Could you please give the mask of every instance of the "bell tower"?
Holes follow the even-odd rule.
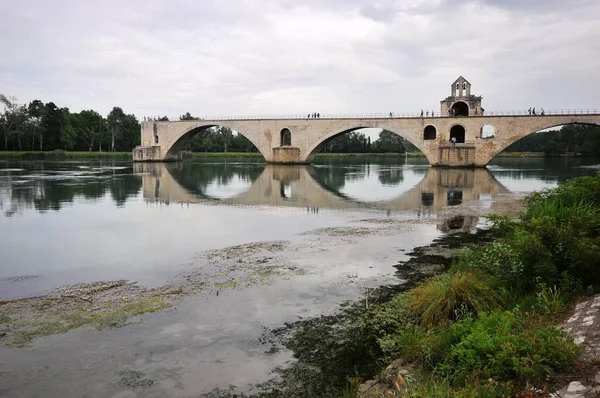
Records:
[[[441,116],[476,116],[482,114],[481,102],[482,98],[481,96],[475,96],[471,94],[471,83],[467,81],[464,77],[461,76],[451,84],[451,93],[449,97],[441,101]]]

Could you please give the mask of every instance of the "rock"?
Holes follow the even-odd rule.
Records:
[[[580,382],[578,381],[574,381],[570,383],[569,384],[567,388],[567,394],[571,394],[576,393],[583,394],[592,389],[589,387],[587,387]]]
[[[371,389],[377,382],[374,380],[369,380],[359,386],[358,392],[360,393],[364,393]]]

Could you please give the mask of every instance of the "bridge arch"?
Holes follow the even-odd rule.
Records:
[[[165,156],[165,160],[174,160],[179,158],[179,154],[183,149],[186,143],[195,135],[206,131],[211,128],[218,127],[225,127],[237,132],[250,141],[259,151],[266,160],[268,155],[264,153],[263,150],[252,134],[247,134],[235,128],[235,126],[224,123],[200,123],[188,126],[178,134],[178,136],[169,148]]]
[[[530,128],[522,129],[516,136],[511,139],[506,140],[493,140],[498,142],[494,151],[490,155],[485,164],[489,163],[492,160],[508,147],[513,144],[528,136],[550,128],[571,125],[577,125],[600,126],[600,122],[597,118],[581,116],[582,117],[565,117],[565,120],[561,120],[557,118],[548,118],[547,122],[540,123]],[[540,118],[547,118],[543,116]],[[498,134],[497,130],[495,134]]]
[[[310,163],[316,154],[320,152],[323,147],[336,138],[345,134],[362,129],[369,128],[380,128],[391,132],[408,141],[423,153],[426,157],[429,163],[432,164],[432,160],[430,158],[428,152],[424,148],[422,144],[421,133],[418,131],[414,131],[413,134],[401,134],[385,126],[383,127],[379,125],[365,125],[367,124],[345,129],[338,131],[331,131],[321,137],[321,139],[317,141],[310,146],[304,155],[305,163]]]

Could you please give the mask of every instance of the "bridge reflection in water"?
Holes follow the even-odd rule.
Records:
[[[486,169],[446,169],[425,167],[409,168],[378,168],[372,165],[360,166],[375,168],[362,173],[348,168],[335,168],[337,176],[331,177],[331,169],[311,166],[267,165],[256,164],[218,165],[212,170],[209,165],[190,165],[185,163],[134,163],[134,171],[142,175],[144,199],[149,202],[169,204],[174,203],[199,203],[238,206],[270,206],[280,208],[317,210],[322,209],[338,209],[342,210],[367,209],[393,212],[413,210],[420,216],[425,216],[449,206],[454,206],[470,201],[495,197],[510,192]],[[378,174],[380,185],[385,187],[389,197],[389,189],[397,190],[398,194],[391,198],[369,201],[353,197],[344,192],[344,184],[353,181],[370,178],[374,172]],[[477,217],[472,215],[467,216],[457,215],[441,221],[437,228],[445,232],[471,229],[477,223]],[[408,174],[413,178],[403,178],[403,173]]]

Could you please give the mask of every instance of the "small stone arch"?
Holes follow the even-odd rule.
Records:
[[[483,139],[487,139],[494,138],[496,135],[496,129],[493,125],[489,124],[486,124],[482,126],[480,133],[480,137]]]
[[[466,130],[465,129],[462,125],[457,124],[457,125],[452,126],[450,130],[450,140],[451,142],[454,137],[456,143],[465,143]]]
[[[280,146],[291,146],[291,131],[287,128],[285,128],[281,130],[280,135]]]
[[[423,139],[426,140],[435,140],[436,138],[436,128],[432,125],[427,125],[424,129],[423,135]]]
[[[451,110],[451,115],[454,116],[469,116],[469,108],[468,104],[462,101],[457,101],[452,105]]]

